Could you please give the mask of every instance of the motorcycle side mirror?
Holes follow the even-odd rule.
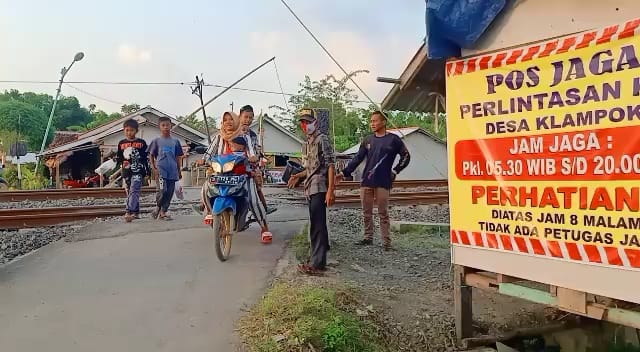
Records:
[[[205,153],[207,149],[206,147],[202,146],[198,146],[194,148],[194,152],[197,154],[205,154]]]

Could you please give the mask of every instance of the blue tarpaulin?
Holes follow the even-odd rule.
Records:
[[[426,41],[428,57],[435,59],[446,59],[452,57],[460,57],[462,48],[472,47],[505,6],[506,0],[426,0]]]

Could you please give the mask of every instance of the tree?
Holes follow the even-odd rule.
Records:
[[[47,124],[48,117],[39,109],[31,105],[21,101],[11,100],[0,101],[0,130],[11,131],[16,131],[21,137],[27,141],[28,145],[31,150],[39,150]],[[50,132],[46,141],[50,141],[53,137],[53,131]]]
[[[132,103],[134,104],[126,104],[122,105],[121,109],[121,113],[124,115],[127,115],[137,111],[141,109],[140,105],[136,103]]]
[[[365,70],[357,70],[340,79],[336,79],[332,74],[318,81],[313,81],[306,75],[297,94],[289,98],[288,109],[278,106],[269,107],[277,110],[276,115],[286,128],[295,133],[301,134],[297,124],[297,112],[304,107],[317,108],[325,108],[331,110],[331,118],[335,128],[334,139],[337,151],[342,151],[359,142],[361,138],[367,131],[367,117],[362,109],[355,109],[354,105],[358,98],[353,89],[347,86],[350,78],[362,73],[369,73]]]
[[[71,96],[69,97],[61,96],[58,101],[53,119],[53,128],[60,130],[65,130],[69,126],[84,126],[93,119],[89,111],[81,106],[77,98]],[[0,101],[18,101],[23,102],[39,110],[48,117],[53,106],[53,97],[47,94],[38,94],[31,92],[20,92],[17,90],[10,90],[0,94]]]
[[[204,124],[204,120],[201,120],[196,117],[196,115],[191,115],[187,117],[181,116],[178,117],[178,121],[184,121],[184,124],[198,131],[203,133],[207,133],[207,129]],[[207,118],[207,122],[211,123],[211,118]]]
[[[114,113],[108,114],[102,110],[97,110],[92,114],[93,120],[86,126],[88,129],[92,129],[107,123],[118,119],[122,117],[123,115],[119,113]]]
[[[15,142],[19,140],[19,136],[17,132],[18,131],[8,130],[0,130],[0,151],[2,151],[5,155],[9,155],[11,145],[15,143]]]
[[[79,102],[76,97],[61,97],[58,101],[54,118],[54,125],[57,130],[65,130],[70,126],[85,126],[93,120],[93,117],[87,108],[81,107]]]
[[[386,114],[389,120],[389,127],[395,126],[400,127],[419,127],[424,129],[443,140],[446,140],[446,114],[438,113],[438,130],[435,129],[435,121],[436,115],[433,113],[422,113],[398,111],[388,112]]]

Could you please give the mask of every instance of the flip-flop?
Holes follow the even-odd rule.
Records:
[[[168,215],[163,215],[165,216],[159,217],[159,220],[170,221],[174,219],[172,217]]]
[[[206,225],[212,225],[213,223],[213,216],[210,214],[209,214],[205,216],[203,222]]]
[[[273,237],[271,232],[263,232],[261,236],[261,242],[264,244],[271,244],[272,242],[272,237]]]
[[[307,264],[299,264],[298,267],[298,271],[301,273],[312,276],[322,276],[323,272],[319,270],[314,268],[311,266]]]
[[[266,210],[266,215],[268,215],[277,211],[277,208],[272,207],[268,207]]]

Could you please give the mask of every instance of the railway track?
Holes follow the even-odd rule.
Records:
[[[393,188],[407,188],[430,187],[447,187],[449,182],[445,179],[439,179],[437,180],[398,180],[393,183]],[[336,189],[341,190],[349,190],[356,189],[360,188],[360,182],[346,181],[337,184]],[[264,186],[272,188],[286,188],[286,185],[274,184],[268,184]]]
[[[0,229],[12,229],[49,226],[83,220],[90,220],[98,218],[120,216],[124,215],[123,205],[108,205],[73,207],[49,207],[14,209],[0,209]],[[448,193],[444,191],[434,191],[430,192],[406,192],[392,193],[389,200],[392,205],[442,204],[448,203]],[[341,195],[336,198],[336,207],[360,207],[360,200],[359,195]],[[140,205],[142,213],[149,213],[156,205],[152,203],[145,203]],[[287,198],[292,201],[301,203],[305,201],[303,197]],[[189,205],[194,203],[184,203],[175,206]]]
[[[0,192],[0,202],[23,201],[27,200],[34,201],[92,198],[121,198],[125,197],[125,193],[123,189],[119,188],[84,188],[82,189],[62,189],[38,190],[4,191]],[[394,188],[440,187],[447,187],[447,179],[439,180],[399,180],[394,183]],[[360,183],[348,181],[337,184],[337,189],[344,190],[351,190],[360,188]],[[140,190],[143,194],[154,193],[157,189],[153,187],[144,187]],[[272,185],[265,185],[271,188],[286,188],[286,185]]]
[[[105,205],[74,207],[51,207],[33,208],[11,209],[0,209],[0,229],[14,229],[56,225],[66,223],[83,220],[90,220],[98,218],[121,216],[124,215],[123,205]],[[150,213],[155,206],[155,203],[144,203],[140,205],[141,213]],[[173,209],[184,209],[184,207],[193,203],[176,204]]]
[[[62,189],[40,190],[4,191],[0,193],[0,201],[8,202],[11,201],[24,201],[26,200],[35,201],[69,199],[96,198],[125,198],[125,191],[121,188],[84,188],[82,189]],[[140,193],[152,193],[156,191],[156,187],[143,187]]]

